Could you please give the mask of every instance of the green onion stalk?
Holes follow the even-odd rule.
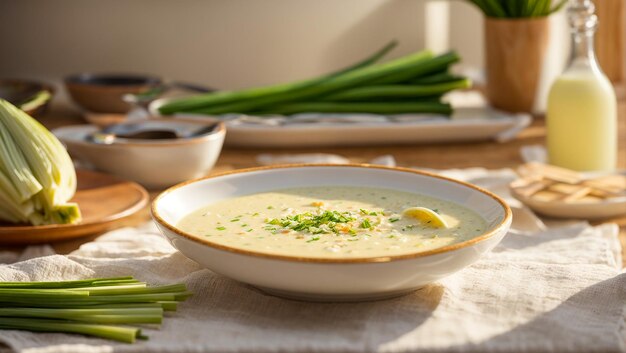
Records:
[[[267,109],[273,109],[273,107],[281,104],[323,100],[324,96],[360,86],[385,84],[404,81],[420,75],[438,71],[457,61],[459,57],[453,53],[449,53],[433,58],[430,52],[424,51],[385,63],[366,67],[350,71],[328,79],[316,85],[291,91],[286,94],[276,95],[224,105],[217,106],[191,110],[191,113],[209,114],[214,115],[234,112],[239,113]]]
[[[392,42],[365,59],[343,70],[312,79],[290,83],[232,91],[215,92],[180,98],[169,102],[158,108],[161,114],[187,113],[207,115],[219,115],[232,113],[266,115],[271,114],[289,115],[304,112],[372,113],[387,114],[414,113],[431,113],[450,114],[452,110],[450,106],[441,102],[441,96],[451,90],[468,88],[471,82],[465,78],[453,75],[448,72],[450,66],[460,59],[456,53],[451,52],[436,56],[427,50],[411,54],[383,63],[377,62],[397,44]]]
[[[176,311],[179,302],[187,299],[191,294],[184,284],[177,284],[157,286],[150,286],[131,277],[116,277],[114,278],[99,278],[83,280],[52,282],[0,282],[0,330],[23,330],[35,332],[52,332],[82,334],[128,343],[132,343],[139,339],[147,339],[140,329],[130,326],[148,324],[158,325],[162,323],[165,311]]]
[[[224,91],[198,95],[178,100],[171,102],[164,106],[159,108],[160,112],[164,114],[170,114],[178,112],[202,109],[210,106],[230,104],[234,102],[239,102],[277,96],[288,95],[295,90],[303,89],[317,85],[327,80],[357,69],[369,66],[381,59],[390,51],[398,45],[395,40],[390,42],[367,58],[346,68],[333,73],[316,78],[288,83],[269,86],[246,89],[237,91]]]

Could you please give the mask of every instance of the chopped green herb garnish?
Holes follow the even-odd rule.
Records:
[[[237,222],[241,220],[238,218],[233,218],[235,219],[231,219],[230,222]]]
[[[372,227],[369,221],[370,220],[366,218],[365,220],[364,218],[359,226],[361,228],[368,229]]]
[[[316,236],[306,241],[308,243],[315,241],[317,241],[321,238],[318,236]]]
[[[389,219],[389,222],[393,223],[399,221],[400,219],[396,217],[393,217]]]
[[[220,227],[216,227],[216,229],[221,231],[226,230],[226,227],[222,226],[218,226]]]
[[[287,229],[298,231],[307,232],[314,234],[327,233],[335,233],[337,234],[346,227],[337,225],[344,224],[354,220],[348,212],[328,211],[328,210],[316,214],[309,212],[298,214],[291,216],[286,216],[280,219],[265,220],[269,225],[277,225]]]
[[[256,211],[255,213],[251,215],[254,217],[255,217],[259,215],[258,211],[257,213]]]
[[[249,229],[245,232],[252,232],[253,230],[254,229]]]
[[[369,211],[365,209],[361,209],[359,210],[361,214],[366,215],[375,216],[379,214],[383,214],[383,212],[371,211]]]
[[[271,206],[267,206],[267,209],[273,209],[274,207],[270,205]]]

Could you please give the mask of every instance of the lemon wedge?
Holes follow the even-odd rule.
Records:
[[[423,207],[411,207],[406,209],[402,212],[402,216],[414,218],[419,220],[423,223],[435,228],[448,228],[448,226],[444,219],[437,213],[430,209]]]

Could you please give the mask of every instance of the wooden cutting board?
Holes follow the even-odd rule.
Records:
[[[96,172],[83,170],[77,170],[78,184],[77,191],[72,201],[78,203],[82,214],[82,220],[79,224],[33,226],[22,224],[16,224],[0,223],[0,245],[22,245],[46,243],[70,239],[107,231],[117,227],[122,221],[145,208],[149,200],[149,194],[144,188],[133,182],[122,180],[113,176]]]

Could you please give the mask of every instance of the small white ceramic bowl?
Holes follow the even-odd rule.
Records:
[[[481,255],[495,247],[505,235],[512,221],[511,211],[504,201],[493,194],[466,183],[414,170],[365,165],[289,165],[240,170],[180,184],[165,191],[156,198],[152,205],[152,215],[159,228],[171,243],[185,255],[211,270],[236,280],[253,285],[269,293],[298,299],[335,301],[380,299],[410,292],[451,274],[478,260]],[[468,241],[428,251],[395,256],[340,259],[272,255],[215,244],[205,237],[192,235],[177,228],[176,224],[189,213],[203,206],[229,198],[284,188],[326,185],[367,186],[393,189],[429,195],[460,204],[477,212],[487,221],[488,227],[484,234]]]
[[[131,139],[121,139],[121,143],[105,144],[95,143],[89,140],[90,135],[99,130],[97,126],[89,125],[66,126],[52,131],[66,146],[71,155],[87,165],[104,172],[137,182],[148,188],[155,189],[162,189],[181,182],[204,176],[209,172],[214,165],[221,151],[225,135],[225,126],[219,121],[212,132],[195,137],[178,139],[147,140]],[[208,122],[188,121],[181,119],[153,119],[161,126],[170,125],[178,130],[195,127],[197,129],[217,122],[212,121]]]

